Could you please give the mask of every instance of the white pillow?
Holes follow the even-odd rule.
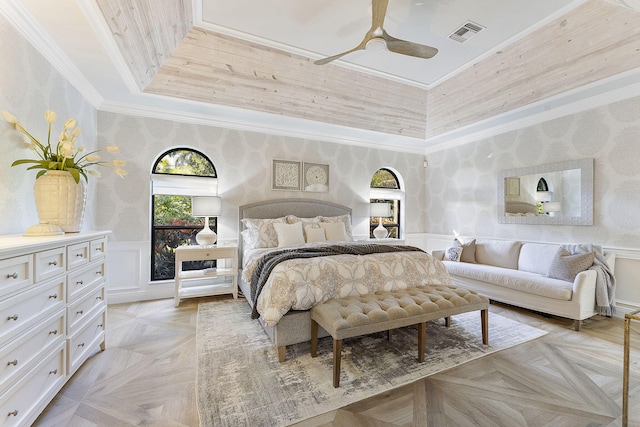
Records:
[[[460,261],[462,253],[463,253],[463,248],[459,246],[453,246],[455,247],[450,247],[444,250],[444,259],[446,260],[458,262]]]
[[[322,223],[329,223],[340,222],[344,224],[345,229],[345,233],[347,238],[342,240],[350,241],[354,240],[352,233],[351,222],[351,218],[349,214],[342,215],[330,217],[321,217]],[[328,238],[327,234],[327,240],[333,240]]]
[[[293,245],[304,244],[305,242],[303,234],[302,225],[301,221],[293,224],[279,223],[274,223],[273,226],[277,234],[278,242],[278,247],[290,246]]]
[[[326,241],[325,229],[314,225],[315,226],[309,225],[304,225],[304,231],[306,238],[306,243],[315,242],[319,242]]]
[[[319,224],[322,229],[324,229],[327,241],[348,241],[352,240],[347,237],[347,235],[344,222],[323,222]]]

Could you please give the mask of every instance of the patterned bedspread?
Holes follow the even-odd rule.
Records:
[[[306,310],[329,299],[371,293],[381,290],[394,290],[436,284],[454,285],[443,264],[425,252],[410,251],[400,252],[374,253],[367,255],[336,255],[323,257],[285,260],[274,267],[257,300],[256,309],[267,325],[273,326],[290,310]],[[250,281],[254,269],[261,255],[270,251],[262,249],[245,254],[243,273],[243,280]]]

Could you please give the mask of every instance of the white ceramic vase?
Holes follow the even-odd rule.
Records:
[[[59,226],[65,232],[79,232],[82,227],[86,202],[86,189],[85,184],[81,179],[79,183],[76,183],[71,174],[66,171],[50,170],[36,180],[34,187],[35,198],[38,215],[41,224],[46,223]]]

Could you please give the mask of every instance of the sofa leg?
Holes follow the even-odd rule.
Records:
[[[281,363],[285,361],[286,353],[286,346],[281,346],[277,348],[278,355],[278,359],[279,363]]]
[[[575,331],[580,332],[582,324],[582,320],[576,320],[578,319],[574,320],[574,327]]]

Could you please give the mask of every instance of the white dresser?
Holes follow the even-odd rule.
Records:
[[[97,232],[69,233],[62,236],[42,237],[24,237],[20,235],[0,235],[0,426],[27,426],[32,423],[72,375],[87,359],[105,346],[104,333],[106,322],[105,284],[107,231]]]

